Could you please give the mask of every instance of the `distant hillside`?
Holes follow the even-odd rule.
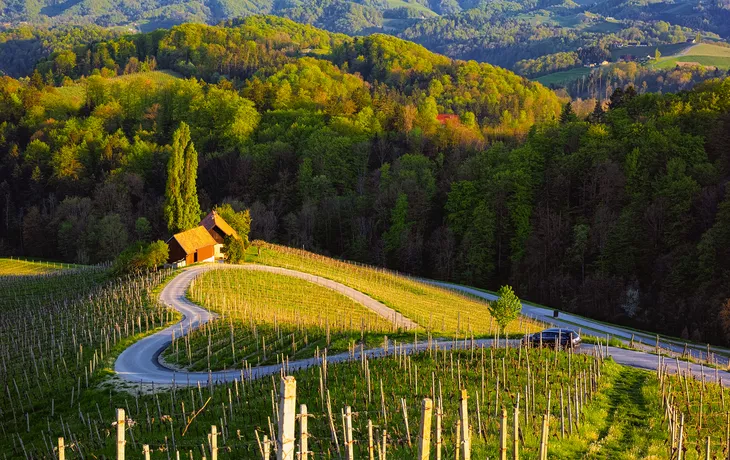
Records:
[[[188,0],[131,2],[110,2],[98,0],[11,0],[0,4],[6,26],[13,27],[22,22],[43,26],[94,25],[118,28],[124,32],[147,31],[192,22],[212,24],[258,14],[276,15],[336,32],[354,35],[365,35],[378,32],[391,34],[423,44],[432,50],[455,58],[480,60],[507,67],[522,59],[531,59],[544,55],[564,51],[576,51],[579,47],[604,46],[613,43],[647,42],[651,45],[684,42],[684,36],[699,31],[725,37],[729,35],[727,6],[720,1],[698,7],[689,1],[637,2],[624,3],[618,0],[600,0],[596,2],[569,2],[561,0],[304,0]]]

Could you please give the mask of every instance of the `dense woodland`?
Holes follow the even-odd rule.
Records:
[[[678,67],[667,69],[657,69],[631,62],[625,62],[609,66],[595,68],[589,74],[561,86],[574,98],[595,98],[608,99],[615,89],[620,88],[635,87],[637,91],[643,94],[647,92],[658,93],[672,93],[691,89],[698,83],[711,79],[726,78],[730,72],[721,69],[711,68],[699,65]]]
[[[585,120],[579,120],[552,91],[502,69],[474,62],[453,61],[413,44],[383,34],[354,39],[270,17],[256,17],[223,27],[184,25],[169,30],[96,42],[53,54],[27,79],[0,78],[0,252],[86,263],[109,260],[134,241],[169,237],[164,212],[165,179],[174,131],[185,121],[199,159],[197,192],[202,212],[222,202],[251,212],[251,237],[432,277],[494,288],[509,281],[522,297],[600,318],[710,341],[730,343],[730,195],[725,191],[730,172],[730,80],[711,80],[686,93],[659,95],[617,90]],[[457,114],[442,125],[437,114]]]

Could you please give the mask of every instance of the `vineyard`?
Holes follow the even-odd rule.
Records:
[[[0,258],[0,277],[7,276],[19,276],[45,274],[57,272],[57,271],[72,268],[72,267],[77,268],[77,266],[52,262],[32,261],[19,259]]]
[[[0,277],[0,360],[2,364],[0,375],[3,391],[0,397],[0,428],[5,443],[11,443],[17,456],[23,452],[24,443],[19,433],[36,433],[34,440],[48,442],[57,435],[51,431],[52,422],[61,431],[69,421],[61,418],[69,408],[78,408],[86,393],[93,388],[103,368],[111,363],[115,355],[137,337],[150,332],[178,317],[177,313],[151,301],[150,293],[168,273],[160,272],[139,278],[108,279],[105,267],[93,267],[36,276],[19,276]]]
[[[230,269],[209,270],[191,284],[188,294],[193,301],[219,314],[221,319],[205,326],[177,341],[167,351],[164,357],[167,362],[193,370],[221,369],[239,366],[244,362],[256,365],[280,362],[282,355],[290,360],[314,356],[317,350],[344,351],[354,342],[367,338],[368,347],[382,343],[382,336],[392,330],[391,323],[344,295],[306,281],[278,274]]]
[[[727,456],[728,404],[715,368],[698,378],[689,375],[686,363],[666,360],[656,373],[620,366],[605,357],[605,344],[584,345],[580,353],[522,346],[519,340],[483,342],[475,338],[495,335],[497,330],[483,303],[391,273],[272,247],[250,254],[259,261],[312,272],[366,292],[405,315],[419,311],[419,330],[395,331],[392,323],[341,293],[306,281],[269,272],[228,269],[208,270],[195,280],[187,296],[218,313],[220,318],[187,338],[177,338],[163,355],[168,364],[203,370],[285,362],[282,372],[252,380],[244,372],[222,385],[185,386],[184,373],[170,386],[120,381],[110,372],[115,356],[132,342],[179,319],[179,315],[156,302],[157,291],[175,273],[162,271],[139,277],[112,278],[103,267],[67,270],[36,276],[0,277],[1,345],[0,445],[6,458],[64,458],[116,458],[121,448],[128,458],[271,458],[296,451],[296,458],[343,458],[412,459],[430,450],[430,458],[521,458],[525,459],[628,458],[700,459]],[[322,357],[321,364],[289,373],[285,363],[311,356]],[[540,328],[540,324],[524,319],[514,321],[509,331],[515,335]],[[333,361],[338,349],[350,357],[340,364]],[[365,355],[359,352],[367,347],[377,352]],[[406,342],[421,344],[417,353]]]
[[[254,242],[256,249],[249,254],[248,260],[255,263],[292,269],[312,274],[336,281],[366,294],[380,301],[419,324],[426,330],[435,335],[463,337],[463,335],[480,337],[496,335],[498,326],[488,312],[484,301],[469,297],[385,270],[336,260],[305,251],[261,242]],[[518,336],[543,329],[544,324],[526,317],[509,325],[506,330],[507,334]]]

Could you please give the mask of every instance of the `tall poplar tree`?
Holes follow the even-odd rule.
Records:
[[[182,180],[182,196],[184,209],[182,225],[182,229],[189,229],[199,225],[201,210],[198,200],[197,187],[198,155],[195,149],[193,142],[189,141],[185,148],[184,155],[184,172]],[[189,140],[189,127],[185,125],[188,135]]]
[[[173,134],[172,151],[168,162],[167,173],[166,198],[164,212],[169,232],[175,233],[192,228],[198,224],[200,215],[200,207],[198,202],[196,185],[198,162],[197,153],[191,140],[189,126],[183,122]]]

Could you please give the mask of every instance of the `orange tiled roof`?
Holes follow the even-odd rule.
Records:
[[[209,231],[213,229],[214,227],[218,227],[226,236],[235,236],[233,237],[238,238],[237,232],[215,211],[211,211],[200,223],[201,226],[205,228]]]
[[[175,239],[180,245],[186,254],[190,254],[203,247],[216,245],[217,243],[206,229],[202,226],[200,226],[176,234],[170,239]]]

